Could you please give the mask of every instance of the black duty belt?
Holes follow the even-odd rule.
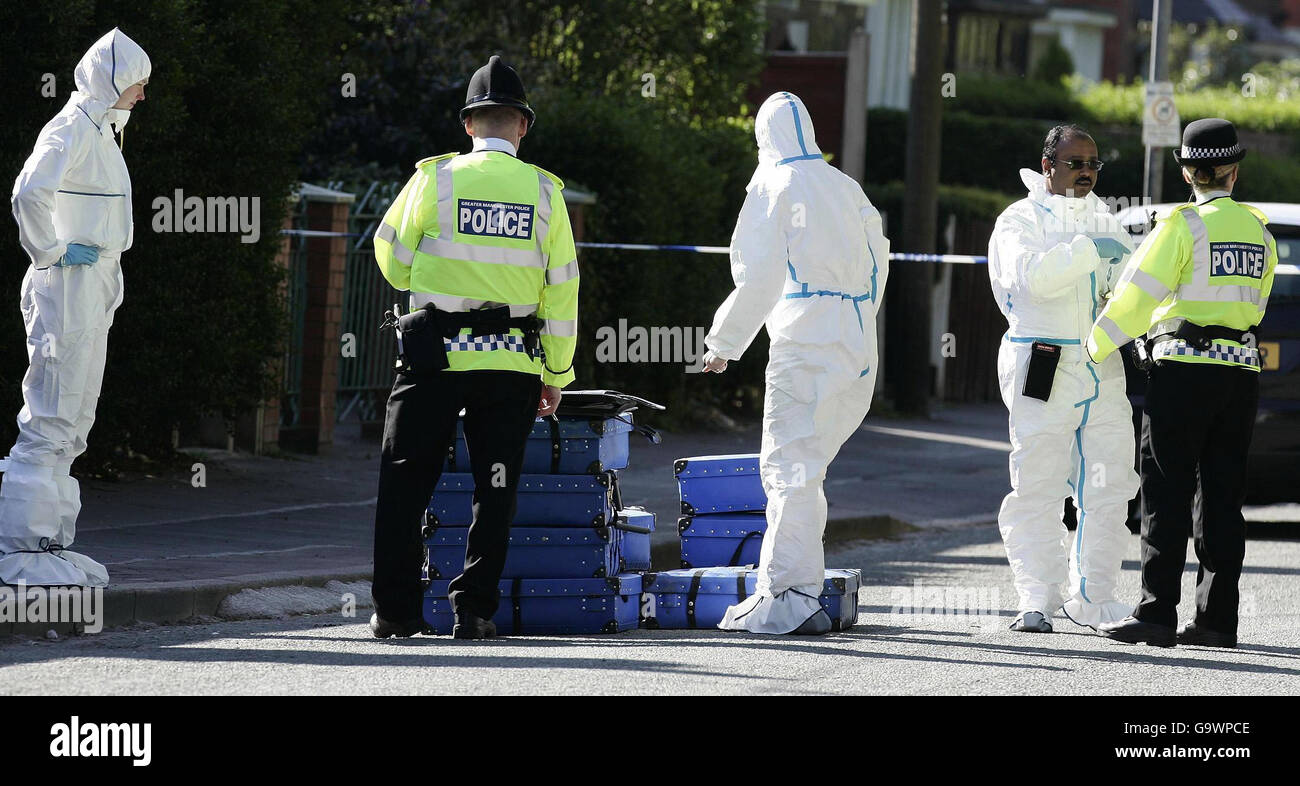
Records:
[[[1229,341],[1254,346],[1254,332],[1258,326],[1254,326],[1244,331],[1217,325],[1202,326],[1188,321],[1183,321],[1176,330],[1155,335],[1150,338],[1148,346],[1152,346],[1167,340],[1184,340],[1190,347],[1202,351],[1209,351],[1214,341]]]
[[[541,321],[534,315],[512,318],[508,305],[465,312],[449,312],[438,309],[431,304],[398,317],[391,311],[386,312],[381,330],[391,327],[396,328],[403,371],[421,373],[444,370],[450,366],[444,341],[460,335],[463,330],[469,329],[473,338],[496,335],[506,335],[512,328],[521,330],[526,351],[532,357],[545,361],[540,342]]]

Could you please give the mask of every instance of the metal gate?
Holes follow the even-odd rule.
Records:
[[[365,421],[382,420],[385,402],[393,381],[396,349],[392,333],[378,331],[385,311],[395,303],[405,303],[405,296],[392,288],[380,271],[374,255],[373,235],[385,211],[400,191],[401,182],[372,182],[353,206],[349,219],[350,244],[343,283],[341,328],[345,352],[339,363],[336,416],[338,423],[354,415]],[[347,353],[346,338],[351,335],[353,352]],[[330,188],[343,189],[342,184],[332,183]]]

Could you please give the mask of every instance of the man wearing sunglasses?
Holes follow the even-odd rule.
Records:
[[[1101,363],[1091,363],[1082,345],[1133,247],[1127,234],[1093,191],[1102,167],[1094,139],[1076,125],[1055,126],[1046,137],[1039,170],[1020,170],[1029,196],[1010,206],[997,220],[989,249],[989,271],[993,294],[1010,327],[1001,342],[998,364],[1000,392],[1009,412],[1011,489],[999,511],[999,524],[1018,593],[1019,613],[1011,629],[1028,632],[1051,632],[1053,614],[1060,608],[1075,623],[1091,627],[1126,617],[1133,607],[1118,600],[1115,590],[1128,540],[1127,506],[1138,486],[1131,408],[1125,394],[1125,373],[1118,354]],[[1071,496],[1078,511],[1078,526],[1072,538],[1062,520],[1063,500]]]

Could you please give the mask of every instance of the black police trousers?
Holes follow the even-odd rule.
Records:
[[[421,533],[425,513],[440,476],[454,433],[460,409],[465,408],[464,430],[474,481],[473,520],[468,533],[464,572],[450,583],[450,600],[458,619],[466,612],[489,620],[500,602],[498,585],[507,553],[509,531],[516,509],[516,494],[527,438],[535,419],[542,388],[540,377],[512,371],[441,371],[422,374],[399,373],[387,403],[375,524],[373,593],[377,614],[386,621],[403,622],[421,618],[424,586],[421,575],[426,554]]]
[[[1241,510],[1247,486],[1247,459],[1259,398],[1259,373],[1245,368],[1162,360],[1150,369],[1143,417],[1140,461],[1143,517],[1141,532],[1141,599],[1134,616],[1142,621],[1175,627],[1188,537],[1191,533],[1199,565],[1196,589],[1196,624],[1235,637],[1238,623],[1239,581],[1245,554],[1245,524]]]

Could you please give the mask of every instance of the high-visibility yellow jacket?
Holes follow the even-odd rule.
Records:
[[[1202,326],[1218,325],[1243,332],[1259,324],[1264,316],[1278,258],[1276,245],[1261,211],[1222,195],[1197,204],[1183,204],[1158,221],[1156,227],[1134,253],[1117,284],[1113,296],[1099,316],[1088,339],[1088,352],[1097,362],[1142,333],[1155,336],[1174,331],[1183,320]],[[1190,363],[1228,365],[1260,370],[1258,349],[1231,340],[1216,340],[1208,351],[1197,350],[1182,340],[1164,340],[1153,346],[1152,357]]]
[[[471,338],[468,330],[446,342],[451,371],[506,370],[540,374],[545,384],[564,387],[575,379],[571,367],[576,345],[579,277],[573,236],[559,178],[500,150],[488,149],[466,154],[449,154],[423,159],[385,215],[374,239],[377,262],[391,286],[411,293],[411,309],[430,303],[444,311],[458,312],[508,305],[513,318],[536,314],[542,322],[540,339],[546,365],[526,352],[520,330],[512,329],[507,336]]]

